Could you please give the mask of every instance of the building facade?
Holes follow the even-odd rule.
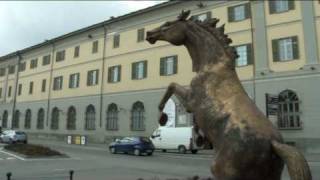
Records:
[[[294,144],[306,152],[320,152],[319,113],[320,68],[319,61],[320,53],[320,1],[212,1],[170,1],[164,3],[105,21],[61,36],[31,47],[0,57],[0,115],[2,128],[22,129],[33,136],[64,139],[70,134],[86,135],[91,142],[105,142],[117,137],[134,135],[149,136],[158,126],[157,122],[159,114],[157,106],[169,82],[176,82],[187,87],[195,74],[192,70],[191,59],[185,47],[171,45],[163,41],[151,46],[145,39],[145,32],[159,26],[166,21],[174,20],[183,8],[191,10],[191,15],[201,20],[213,17],[220,19],[219,25],[225,24],[226,33],[233,41],[232,46],[236,47],[239,57],[236,61],[238,75],[249,96],[279,129],[287,142]],[[192,115],[187,114],[177,99],[173,97],[175,116],[174,126],[187,126],[192,124]]]

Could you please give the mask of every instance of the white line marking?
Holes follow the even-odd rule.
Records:
[[[17,155],[4,151],[1,149],[0,148],[0,152],[1,152],[8,155],[12,156],[20,160],[21,160],[25,161],[26,159]]]
[[[13,160],[17,158],[12,157],[9,157],[5,159],[9,160]]]
[[[2,158],[0,158],[0,160],[5,160]]]
[[[55,169],[52,171],[65,171],[67,169]]]

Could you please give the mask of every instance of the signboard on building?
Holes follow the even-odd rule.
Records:
[[[278,100],[278,95],[275,95],[269,94],[267,92],[266,97],[266,115],[269,120],[275,125],[277,125],[278,117],[278,107],[279,109]]]

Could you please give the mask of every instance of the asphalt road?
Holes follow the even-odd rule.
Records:
[[[74,176],[73,180],[104,180],[108,179],[117,180],[136,179],[140,178],[157,180],[155,179],[184,178],[196,175],[201,175],[201,177],[209,177],[211,174],[209,169],[213,156],[208,154],[196,154],[198,155],[189,154],[183,155],[175,153],[169,153],[155,152],[153,156],[139,156],[120,154],[110,154],[104,147],[84,147],[72,145],[54,144],[50,144],[49,146],[62,152],[68,155],[71,158],[47,159],[26,159],[5,153],[0,151],[0,180],[5,179],[6,172],[13,172],[12,180],[65,180],[69,179],[69,170],[74,170]],[[320,179],[320,162],[310,162],[312,169],[314,180]],[[289,180],[287,172],[283,172],[283,180]]]

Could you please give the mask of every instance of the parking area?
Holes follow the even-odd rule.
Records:
[[[86,180],[90,179],[99,180],[111,179],[120,180],[144,178],[145,179],[151,179],[156,177],[160,179],[175,178],[183,178],[198,175],[205,177],[211,177],[210,166],[215,156],[209,152],[200,152],[196,155],[191,153],[181,154],[174,152],[170,152],[164,153],[160,151],[156,151],[152,156],[139,156],[124,154],[111,154],[106,145],[89,146],[69,145],[63,142],[45,141],[30,141],[30,143],[41,144],[48,146],[69,156],[69,158],[33,159],[20,159],[0,151],[0,158],[4,159],[0,161],[0,179],[4,179],[6,172],[12,172],[14,180],[41,180],[64,180],[68,178],[70,169],[74,171],[74,180]],[[314,179],[320,179],[320,162],[315,160],[310,163]],[[290,180],[286,169],[283,174],[283,180]]]

